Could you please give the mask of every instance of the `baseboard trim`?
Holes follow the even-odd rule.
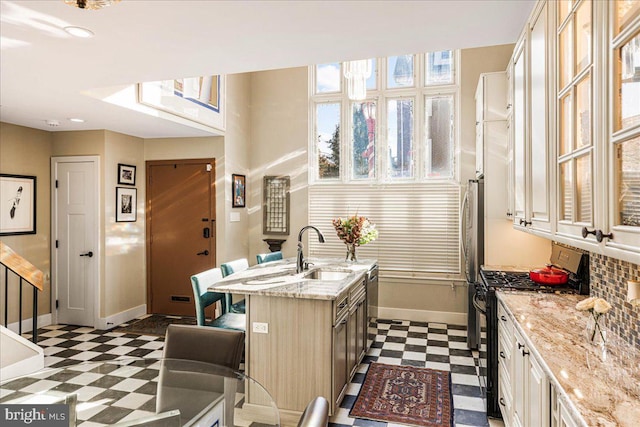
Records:
[[[52,313],[46,313],[48,314],[39,315],[37,319],[37,327],[40,328],[46,326],[52,325]],[[21,323],[22,323],[22,333],[31,332],[33,324],[32,319],[23,319]],[[19,323],[17,322],[8,324],[6,328],[17,334],[19,330]]]
[[[425,322],[433,322],[460,325],[467,325],[467,313],[445,312],[424,310],[404,309],[384,307],[378,307],[378,317],[382,319],[399,320],[405,320]]]
[[[138,306],[115,314],[104,318],[98,318],[97,321],[96,328],[104,330],[110,329],[143,315],[147,313],[147,304],[143,304]]]

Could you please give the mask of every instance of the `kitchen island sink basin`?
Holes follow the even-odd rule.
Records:
[[[318,269],[314,269],[304,274],[304,279],[317,280],[334,281],[341,280],[345,279],[349,274],[353,273],[349,271],[336,270]]]

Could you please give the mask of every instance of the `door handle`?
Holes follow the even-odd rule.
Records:
[[[208,250],[204,250],[204,251],[197,253],[197,255],[202,255],[206,256],[209,255],[209,251]]]
[[[91,251],[88,252],[83,254],[80,254],[81,257],[85,257],[85,256],[90,258],[93,257],[93,252]]]

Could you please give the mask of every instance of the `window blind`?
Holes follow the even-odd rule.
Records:
[[[379,237],[376,241],[357,248],[357,258],[377,258],[381,270],[388,274],[395,273],[410,277],[418,277],[426,273],[460,274],[459,224],[460,186],[452,183],[374,185],[352,184],[311,185],[309,189],[309,223],[316,226],[325,234],[326,243],[320,244],[311,232],[309,236],[309,254],[318,257],[345,257],[347,247],[337,236],[331,222],[333,218],[350,216],[356,214],[367,217],[374,223],[379,231]]]

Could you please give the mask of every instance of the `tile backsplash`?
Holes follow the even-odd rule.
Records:
[[[640,306],[634,307],[626,301],[628,280],[640,280],[640,265],[634,264],[598,254],[590,253],[590,282],[591,296],[601,297],[612,305],[612,309],[607,315],[607,327],[614,333],[636,348],[640,348]]]

